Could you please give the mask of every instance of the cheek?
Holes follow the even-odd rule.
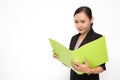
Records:
[[[77,29],[78,25],[78,24],[76,23],[74,24]]]
[[[85,28],[89,28],[91,24],[89,23],[85,23],[84,26]]]
[[[84,28],[85,31],[88,31],[90,29],[90,25],[86,25]]]

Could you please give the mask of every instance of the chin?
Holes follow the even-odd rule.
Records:
[[[79,33],[83,34],[85,32],[83,31],[79,31]]]

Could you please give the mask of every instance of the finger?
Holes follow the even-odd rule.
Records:
[[[79,71],[80,71],[80,70],[79,66],[73,63],[72,62],[72,66],[74,70]]]
[[[77,68],[77,66],[73,63],[71,64],[74,69],[76,70]]]
[[[63,63],[63,65],[67,66],[67,65]]]
[[[55,54],[53,54],[54,59],[55,58],[57,58],[59,57]]]
[[[84,57],[84,64],[88,65],[88,63],[86,59]]]
[[[74,61],[72,61],[72,65],[76,67],[79,67],[79,63]]]
[[[79,64],[77,60],[73,60],[72,62],[76,65],[78,65]]]

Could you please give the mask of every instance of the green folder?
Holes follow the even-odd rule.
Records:
[[[71,65],[71,61],[77,60],[80,64],[83,64],[83,60],[86,59],[91,69],[92,68],[93,68],[102,64],[108,61],[108,56],[107,52],[106,45],[105,37],[104,36],[102,37],[97,39],[84,45],[79,48],[75,50],[70,50],[63,45],[58,42],[54,40],[49,38],[49,40],[54,52],[56,53],[57,56],[58,54],[58,60],[67,66],[74,70]],[[83,72],[74,71],[78,74],[83,74]]]

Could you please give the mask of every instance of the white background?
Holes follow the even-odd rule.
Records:
[[[78,7],[83,5],[91,7],[92,11],[93,11],[94,21],[94,25],[93,27],[95,31],[106,36],[107,47],[108,51],[109,58],[109,62],[106,63],[107,70],[104,72],[100,74],[100,76],[101,80],[120,80],[120,75],[119,77],[120,71],[120,65],[119,61],[120,55],[120,49],[119,51],[120,45],[120,38],[118,34],[120,34],[120,23],[120,11],[119,7],[120,1],[118,0],[0,0],[0,80],[42,80],[40,79],[47,80],[69,80],[69,69],[61,64],[57,60],[52,57],[52,49],[49,43],[48,38],[52,38],[58,41],[63,44],[67,47],[69,46],[69,43],[72,36],[77,33],[77,32],[74,26],[73,16],[74,12]]]

